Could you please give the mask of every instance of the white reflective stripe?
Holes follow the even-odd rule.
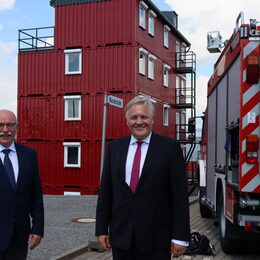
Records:
[[[250,42],[245,46],[243,56],[244,54],[243,58],[246,58],[252,51],[258,47],[259,43],[260,42],[255,41],[257,42]]]
[[[257,174],[249,183],[242,188],[242,191],[245,192],[251,192],[257,188],[260,182],[260,174]]]
[[[258,93],[259,89],[259,88],[258,84],[256,84],[252,85],[243,95],[242,100],[243,105],[244,105]]]
[[[245,138],[242,142],[242,152],[243,154],[246,150],[246,140]]]
[[[246,68],[243,72],[243,83],[245,83],[246,79]]]
[[[242,166],[242,176],[243,176],[248,172],[254,167],[254,164],[252,164],[244,163]]]
[[[257,115],[255,116],[259,115],[259,107],[260,109],[259,103],[255,105],[251,111],[247,111],[249,112],[244,116],[242,120],[242,129],[244,129],[248,124],[248,113],[250,112],[253,112]]]
[[[259,133],[260,128],[258,126],[255,130],[248,134],[253,135],[258,135],[259,137],[260,131]],[[245,138],[242,142],[242,152],[243,154],[246,150],[246,140]]]

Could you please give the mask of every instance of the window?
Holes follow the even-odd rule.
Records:
[[[139,73],[143,75],[147,74],[146,73],[146,56],[148,53],[145,49],[141,48],[139,50]]]
[[[168,105],[164,105],[163,108],[163,124],[164,126],[168,126],[169,124],[169,110],[170,106]]]
[[[183,77],[181,87],[181,95],[185,96],[183,95],[185,95],[186,87],[186,81]]]
[[[169,33],[171,29],[166,25],[164,27],[164,47],[168,48],[169,46]]]
[[[154,75],[155,63],[156,57],[152,55],[149,55],[148,58],[148,78],[152,79],[153,81],[154,79]]]
[[[139,4],[139,26],[143,28],[144,30],[146,27],[146,9],[148,9],[148,6],[142,1],[140,1]]]
[[[164,65],[163,70],[163,86],[168,87],[169,83],[169,74],[170,66],[166,65]]]
[[[65,117],[65,121],[74,120],[81,120],[81,96],[64,96],[65,105],[65,109],[64,113]]]
[[[180,43],[178,42],[176,42],[176,68],[179,68],[180,66],[180,49],[181,51],[180,47]]]
[[[64,149],[64,167],[80,167],[81,148],[80,143],[63,143]]]
[[[148,25],[148,33],[153,36],[154,36],[154,27],[156,15],[152,10],[149,10],[149,14]]]
[[[186,129],[186,113],[187,112],[183,111],[181,113],[181,129]]]
[[[179,126],[180,122],[178,121],[180,121],[179,116],[179,112],[176,112],[176,139],[179,140]]]
[[[64,50],[65,56],[65,74],[81,74],[82,72],[82,53],[81,49],[71,49],[67,50]]]
[[[181,82],[180,78],[177,76],[176,77],[176,103],[179,104],[180,102],[180,96]]]

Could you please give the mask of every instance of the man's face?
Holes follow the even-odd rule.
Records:
[[[9,111],[1,110],[0,113],[0,144],[5,147],[9,147],[11,145],[15,138],[17,133],[17,124],[15,116]]]
[[[141,104],[136,104],[132,105],[128,111],[126,116],[127,120],[127,125],[131,133],[136,139],[141,140],[145,138],[149,135],[152,130],[154,122],[154,120],[152,116],[148,106],[144,104],[140,103]]]

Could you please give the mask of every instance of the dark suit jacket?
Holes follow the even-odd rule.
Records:
[[[15,143],[17,153],[19,168],[18,181],[17,179],[16,190],[13,190],[1,160],[0,161],[0,251],[3,251],[9,243],[14,230],[15,228],[18,239],[21,245],[26,246],[28,243],[28,235],[31,233],[43,236],[44,216],[42,192],[39,174],[37,156],[35,151],[28,147]],[[32,219],[32,226],[30,223],[30,215]]]
[[[122,249],[129,249],[133,238],[133,236],[139,248],[146,251],[156,248],[169,247],[171,239],[175,239],[185,241],[189,241],[190,236],[189,213],[189,207],[187,191],[187,186],[183,156],[179,144],[172,139],[152,133],[150,142],[140,179],[135,193],[133,194],[130,188],[125,181],[125,166],[130,139],[130,137],[125,137],[111,141],[107,147],[96,214],[96,236],[109,234],[112,245]]]

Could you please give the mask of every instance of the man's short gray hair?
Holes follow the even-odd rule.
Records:
[[[125,108],[125,115],[127,119],[127,115],[130,108],[135,104],[146,104],[144,105],[148,106],[150,113],[150,114],[153,118],[154,116],[155,111],[154,104],[151,99],[151,98],[143,96],[136,96],[136,97],[130,100],[127,104]]]

